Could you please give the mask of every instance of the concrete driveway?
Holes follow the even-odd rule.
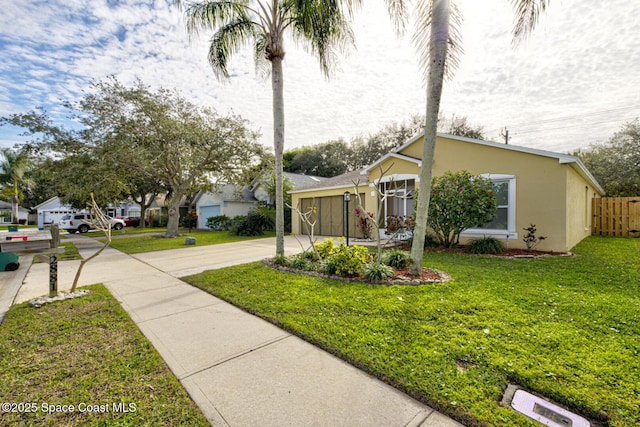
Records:
[[[265,238],[253,240],[206,246],[193,246],[185,248],[136,254],[131,256],[175,277],[183,277],[188,275],[197,274],[203,271],[252,262],[275,256],[276,238]],[[291,255],[302,251],[302,247],[295,236],[285,236],[285,255]],[[304,237],[300,239],[306,250],[309,245],[308,240]]]

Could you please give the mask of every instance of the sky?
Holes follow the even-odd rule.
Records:
[[[488,140],[503,141],[504,128],[508,128],[511,144],[565,153],[608,140],[622,125],[640,115],[640,2],[625,0],[551,0],[549,10],[540,19],[539,25],[528,39],[514,46],[511,39],[512,9],[508,0],[457,0],[464,19],[461,30],[464,51],[454,75],[446,81],[441,104],[444,116],[466,116],[471,125],[483,127]],[[92,83],[113,75],[126,85],[138,78],[152,88],[175,88],[195,104],[212,107],[222,114],[233,112],[250,121],[265,146],[273,146],[270,78],[256,72],[251,47],[239,51],[230,63],[230,80],[217,81],[206,59],[209,34],[189,37],[181,13],[171,0],[0,0],[0,116],[29,111],[42,106],[56,122],[72,126],[62,102],[79,100]],[[287,39],[284,65],[285,105],[285,149],[372,134],[388,124],[409,119],[413,114],[425,114],[426,98],[418,56],[411,40],[413,29],[398,37],[388,17],[383,0],[368,0],[352,21],[356,45],[338,57],[337,67],[328,80],[321,73],[317,60],[291,39]],[[18,128],[0,126],[0,147],[25,141]]]

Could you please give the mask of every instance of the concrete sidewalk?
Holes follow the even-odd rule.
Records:
[[[250,425],[273,426],[462,426],[443,415],[320,349],[268,323],[181,281],[177,277],[209,269],[261,259],[274,254],[275,239],[263,239],[255,241],[164,251],[130,256],[110,248],[86,265],[81,278],[81,285],[103,282],[155,347],[213,426],[243,426]],[[33,264],[15,301],[20,302],[46,293],[48,288],[47,264]],[[78,262],[62,262],[59,271],[60,290],[69,288]],[[102,245],[89,237],[75,235],[71,238],[85,258]],[[292,237],[287,237],[286,246],[288,252],[301,251],[298,242]]]

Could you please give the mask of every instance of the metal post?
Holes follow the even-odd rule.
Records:
[[[351,195],[349,191],[345,191],[343,195],[343,199],[346,206],[345,212],[345,216],[346,240],[346,245],[349,246],[349,207],[350,195]]]
[[[57,256],[55,253],[51,253],[49,257],[49,296],[53,298],[58,295],[58,271]],[[59,245],[60,240],[59,233],[59,229],[57,224],[51,224],[51,235],[52,237],[50,247],[52,249],[56,249]]]

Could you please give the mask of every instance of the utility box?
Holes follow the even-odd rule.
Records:
[[[186,237],[185,240],[185,245],[195,245],[196,243],[196,238],[194,237]]]

